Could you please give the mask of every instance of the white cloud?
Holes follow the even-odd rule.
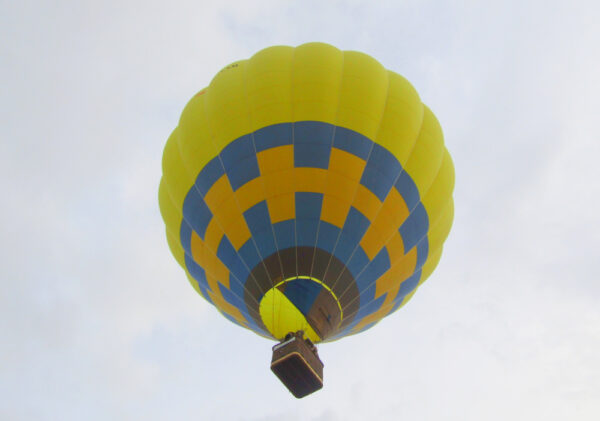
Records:
[[[216,7],[208,2],[124,2],[3,3],[0,7],[1,65],[0,187],[4,194],[0,232],[2,369],[0,419],[177,419],[186,418],[242,420],[299,419],[541,419],[597,419],[600,407],[592,391],[600,390],[600,322],[597,253],[600,237],[597,217],[599,188],[597,117],[600,97],[595,50],[600,40],[598,6],[593,2],[499,2],[485,5],[473,2],[413,2],[377,4],[358,2],[310,2],[302,5],[277,2],[238,2]],[[320,347],[325,366],[325,389],[301,401],[295,400],[268,370],[270,343],[229,323],[193,292],[168,252],[156,201],[162,147],[186,101],[222,66],[272,44],[296,44],[321,39],[344,49],[363,50],[410,79],[441,120],[457,171],[456,220],[439,269],[408,305],[367,333]]]

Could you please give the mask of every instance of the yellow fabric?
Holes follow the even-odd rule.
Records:
[[[273,288],[266,292],[260,303],[260,314],[263,322],[273,337],[279,340],[283,339],[287,333],[303,330],[306,336],[314,342],[319,342],[320,338],[312,328],[304,316],[288,299],[279,289]]]

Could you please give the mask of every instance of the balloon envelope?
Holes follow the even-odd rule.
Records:
[[[453,219],[454,166],[444,144],[440,124],[405,78],[384,68],[372,57],[355,51],[341,51],[327,44],[309,43],[295,48],[280,46],[264,49],[248,60],[236,62],[222,69],[209,84],[189,101],[165,147],[159,201],[170,248],[194,288],[231,321],[266,337],[281,339],[286,333],[302,329],[313,342],[332,340],[363,331],[405,304],[437,265]]]

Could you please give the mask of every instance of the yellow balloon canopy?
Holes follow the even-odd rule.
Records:
[[[354,51],[342,51],[324,43],[310,43],[296,47],[278,46],[264,49],[247,60],[238,61],[222,69],[205,88],[190,99],[164,149],[159,199],[170,249],[194,288],[229,320],[264,336],[280,340],[289,332],[301,330],[314,342],[329,341],[366,330],[407,302],[436,267],[453,220],[454,169],[438,121],[406,79],[384,67],[370,56]]]

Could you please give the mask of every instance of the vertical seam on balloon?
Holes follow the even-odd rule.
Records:
[[[293,47],[290,62],[289,82],[290,96],[290,109],[291,119],[292,153],[295,160],[295,125],[294,102],[294,98],[293,94],[294,90],[294,67],[296,48],[298,47]],[[293,204],[294,202],[294,242],[295,246],[294,250],[295,264],[295,269],[296,277],[298,274],[298,256],[297,252],[298,248],[297,227],[297,215],[296,208],[297,204],[296,199],[296,188],[295,177],[292,178],[294,197]],[[279,328],[281,321],[281,312],[278,312],[277,319],[277,328]],[[273,309],[273,318],[275,317]]]
[[[319,216],[319,220],[317,224],[317,227],[313,249],[311,264],[311,267],[308,275],[312,277],[313,273],[315,259],[319,236],[322,219]],[[325,183],[323,196],[321,204],[321,215],[323,211],[323,205],[325,202],[326,193],[328,184],[327,181],[329,177],[329,169],[328,167]],[[333,149],[333,145],[335,137],[337,126],[333,124],[333,129],[331,138],[330,151],[330,161],[331,159],[331,150]]]
[[[337,246],[344,230],[344,226],[342,226],[338,234],[330,255],[329,260],[327,264],[323,273],[325,277],[333,260]],[[343,82],[344,71],[345,63],[345,57],[346,51],[342,51],[342,65],[340,83],[340,92]],[[339,113],[339,109],[341,101],[338,99],[338,106],[336,110],[336,115],[335,126],[339,125],[337,120]],[[342,271],[340,274],[344,271],[347,262],[340,261],[343,265]],[[352,203],[355,197],[358,190],[358,185],[354,193]],[[336,282],[331,283],[331,289],[333,290]],[[372,149],[373,145],[372,144],[368,154],[367,161]],[[351,205],[346,216],[346,220],[352,206]],[[340,96],[341,98],[341,91]]]
[[[209,119],[205,112],[202,117],[204,117],[208,128],[210,141],[213,145],[213,147],[217,153],[216,157],[219,161],[225,175],[227,174],[224,164],[222,160],[221,151],[218,151],[214,139],[215,135]],[[261,290],[260,286],[256,280],[252,272],[252,268],[250,268],[244,258],[240,254],[239,256],[238,250],[235,250],[237,255],[240,260],[248,270],[250,276],[254,282],[259,291]],[[206,103],[210,93],[210,87],[212,84],[212,82],[210,83],[207,89],[206,95],[203,95],[203,100],[205,104],[204,109],[208,109]],[[234,193],[234,198],[239,211],[243,218],[243,215],[239,202]],[[216,222],[224,233],[224,236],[228,236],[226,232],[223,228],[217,217]],[[245,283],[241,283],[243,290],[246,291]],[[198,190],[195,183],[194,184],[194,188]],[[256,245],[254,242],[255,248],[257,248]],[[245,299],[241,301],[245,302]],[[257,253],[259,254],[257,249]]]
[[[329,160],[331,163],[331,156],[337,130],[337,123],[338,119],[340,102],[341,92],[341,88],[343,81],[344,57],[343,51],[341,54],[340,79],[338,86],[338,90],[336,111],[334,118],[333,131],[331,136],[330,153]],[[315,239],[315,243],[313,248],[312,263],[311,261],[310,275],[312,278],[317,248],[319,238],[321,223],[322,221],[320,216],[319,221],[317,225],[317,229]],[[325,185],[323,197],[321,207],[321,216],[322,214],[327,190],[330,171],[329,165],[328,163],[328,168],[327,177],[325,181]]]
[[[381,129],[381,125],[384,119],[390,92],[390,81],[388,72],[386,68],[385,73],[387,81],[385,100],[382,107],[379,121],[374,135],[369,153],[367,157],[365,166],[361,175],[361,179],[365,171],[376,142],[376,139]],[[361,238],[350,255],[344,263],[344,267],[336,277],[331,288],[334,289],[342,275],[347,267],[347,263],[349,263],[357,249],[359,248]],[[355,201],[360,187],[360,179],[353,196],[352,203]],[[358,276],[354,276],[355,282],[358,282]],[[342,234],[343,227],[338,237],[338,241]],[[337,246],[337,241],[333,251],[334,254]],[[351,287],[349,285],[344,292],[345,292]],[[340,300],[343,295],[344,294],[340,294]],[[370,221],[369,227],[373,221]],[[358,295],[360,297],[360,290]],[[379,62],[378,64],[383,67]]]
[[[243,91],[248,111],[247,115],[248,119],[249,130],[255,155],[257,155],[257,151],[252,123],[252,110],[250,106],[247,87],[247,71],[252,57],[244,68],[243,85]],[[283,268],[277,240],[271,218],[269,209],[267,205],[267,213],[269,213],[269,223],[280,267],[283,278]],[[263,260],[269,256],[262,256],[259,251],[259,256],[271,283],[273,289],[275,282]],[[263,192],[263,196],[265,199],[265,203],[267,203],[267,197],[264,177],[261,176],[259,166],[259,181],[262,187]],[[253,238],[252,232],[251,235]]]

